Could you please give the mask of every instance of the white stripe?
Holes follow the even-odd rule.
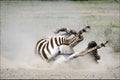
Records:
[[[51,56],[50,54],[47,50],[47,42],[46,45],[44,49],[46,55],[49,59]],[[48,47],[48,49],[49,49],[49,48]]]
[[[57,39],[57,37],[55,37],[53,38],[53,42],[54,48],[58,46],[57,45],[55,41],[55,38]]]
[[[60,44],[59,38],[61,37],[57,37],[57,42],[59,46]]]

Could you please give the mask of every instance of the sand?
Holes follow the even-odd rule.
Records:
[[[38,40],[42,38],[54,35],[53,32],[57,29],[63,27],[71,28],[77,30],[81,29],[82,28],[87,25],[88,25],[92,26],[92,30],[88,33],[84,33],[85,40],[82,42],[73,49],[78,52],[79,52],[83,50],[87,47],[88,42],[92,41],[90,40],[94,40],[98,43],[100,43],[106,41],[106,40],[103,34],[104,27],[99,27],[102,26],[109,25],[111,22],[117,24],[119,23],[119,17],[118,19],[119,13],[119,7],[117,3],[104,3],[95,4],[83,3],[69,2],[71,1],[65,2],[67,1],[52,2],[46,1],[48,2],[34,1],[1,1],[1,45],[0,68],[0,78],[3,79],[120,79],[120,67],[119,62],[120,56],[118,51],[118,53],[114,52],[111,46],[107,45],[107,47],[100,49],[99,52],[102,61],[100,63],[96,63],[92,55],[87,55],[70,61],[66,63],[63,63],[55,65],[49,64],[44,61],[42,61],[40,57],[34,53],[35,45]],[[107,18],[108,20],[105,19]]]

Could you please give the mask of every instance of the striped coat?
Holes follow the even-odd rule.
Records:
[[[37,42],[36,47],[36,53],[40,55],[41,56],[43,60],[50,61],[50,60],[55,58],[60,52],[59,47],[61,45],[63,45],[63,43],[65,40],[65,38],[61,36],[55,36],[53,37],[52,37],[48,39],[42,39]]]

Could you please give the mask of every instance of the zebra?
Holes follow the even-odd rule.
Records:
[[[106,44],[108,43],[108,41],[106,41],[105,43],[102,43],[100,45],[97,45],[97,43],[95,41],[91,41],[88,43],[88,47],[86,48],[87,49],[81,52],[81,54],[79,53],[76,54],[74,53],[75,54],[74,56],[72,55],[72,60],[73,58],[76,58],[76,55],[78,58],[79,56],[83,56],[83,52],[85,54],[85,53],[91,53],[94,56],[96,62],[99,62],[100,61],[100,55],[98,54],[98,50],[97,49],[100,49],[100,48],[105,47]],[[70,30],[67,30],[66,28],[62,28],[57,30],[55,33],[58,33],[62,31],[66,32],[66,34],[63,35],[67,35],[70,36],[72,34],[76,35],[78,33],[75,30],[72,30],[70,29]],[[80,42],[79,39],[76,39],[76,41],[75,40],[73,44],[72,47],[73,47],[76,45]],[[88,31],[86,29],[83,29],[83,30],[79,31],[79,34],[82,34],[84,32]],[[66,51],[64,52],[64,50],[66,49],[66,46],[65,47],[63,47],[63,50],[61,50],[62,51],[62,53],[66,53]],[[70,48],[71,50],[69,51],[68,53],[70,53],[70,51],[72,50],[72,48]],[[89,26],[86,27],[89,29],[90,28]],[[68,48],[67,48],[68,51]],[[78,55],[80,55],[78,56]],[[69,58],[70,58],[70,57]]]
[[[55,33],[60,33],[58,32],[63,31],[67,33],[68,35],[68,37],[60,36],[54,36],[48,39],[49,38],[45,38],[38,41],[35,48],[36,54],[40,55],[41,58],[47,62],[55,61],[56,57],[62,54],[67,54],[65,53],[61,50],[61,46],[64,46],[62,45],[69,47],[71,51],[70,50],[69,57],[67,58],[68,60],[71,59],[75,58],[79,56],[79,53],[75,52],[74,52],[73,48],[79,43],[84,40],[84,38],[82,34],[85,32],[89,31],[90,27],[91,26],[88,26],[84,28],[78,32],[77,32],[73,30],[67,30],[66,28],[62,28],[56,31]],[[68,38],[72,35],[75,35],[71,38]],[[65,46],[63,50],[67,49],[66,48]],[[94,48],[97,49],[99,48]],[[82,56],[84,55],[83,53]]]

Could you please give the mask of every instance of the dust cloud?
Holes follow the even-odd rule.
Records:
[[[66,2],[68,3],[60,2],[48,2],[28,1],[1,1],[1,69],[3,69],[3,78],[5,77],[4,73],[4,69],[9,68],[17,69],[22,68],[26,69],[45,70],[54,70],[59,69],[60,71],[64,69],[65,70],[74,70],[78,71],[76,70],[87,71],[91,71],[95,72],[98,71],[107,70],[120,65],[118,60],[119,56],[117,54],[115,55],[112,49],[108,44],[107,47],[103,48],[98,51],[102,59],[102,63],[96,63],[92,55],[87,55],[83,57],[80,57],[67,63],[63,63],[62,65],[58,65],[57,67],[53,67],[49,64],[41,60],[41,59],[37,54],[36,56],[34,51],[36,43],[39,39],[51,36],[53,36],[56,29],[65,27],[77,30],[77,31],[88,25],[92,28],[90,32],[84,34],[85,39],[74,48],[75,51],[80,52],[86,48],[88,43],[93,40],[97,42],[98,44],[102,42],[105,42],[106,40],[102,32],[104,28],[98,27],[93,26],[90,22],[85,21],[85,20],[80,13],[76,9],[82,6],[71,2]]]

